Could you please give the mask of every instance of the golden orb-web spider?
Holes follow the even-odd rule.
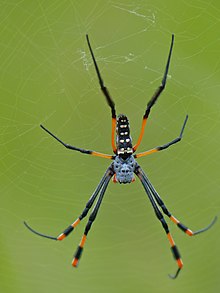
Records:
[[[68,149],[74,150],[86,154],[113,160],[87,203],[85,208],[79,217],[57,237],[49,236],[38,232],[34,230],[25,222],[24,223],[29,230],[40,236],[54,240],[62,240],[68,236],[87,214],[94,203],[98,195],[99,196],[91,213],[82,238],[77,249],[73,259],[72,264],[75,268],[78,265],[88,233],[96,217],[104,196],[106,189],[111,178],[113,177],[113,182],[125,183],[130,183],[134,181],[134,173],[139,178],[151,203],[157,218],[161,222],[162,226],[165,231],[170,244],[173,255],[177,263],[178,269],[174,275],[168,275],[172,278],[176,278],[183,266],[183,263],[179,252],[170,232],[162,213],[163,213],[184,232],[189,236],[193,236],[203,232],[211,228],[216,221],[217,217],[205,228],[194,232],[181,223],[178,219],[171,214],[144,172],[135,159],[141,157],[166,149],[181,140],[188,118],[187,114],[178,137],[168,143],[138,154],[134,154],[141,142],[143,136],[146,123],[151,109],[164,89],[165,88],[168,72],[174,41],[174,34],[172,37],[168,58],[162,82],[148,103],[143,117],[141,131],[137,142],[133,147],[130,132],[128,117],[122,114],[116,118],[116,114],[115,105],[103,81],[93,52],[90,43],[88,35],[86,35],[88,45],[99,81],[100,86],[103,93],[111,110],[112,118],[112,125],[111,142],[114,155],[105,154],[90,150],[87,150],[66,144],[42,125],[42,129],[44,130]]]

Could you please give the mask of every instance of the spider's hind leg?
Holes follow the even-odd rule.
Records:
[[[107,88],[104,84],[104,82],[101,76],[101,74],[97,63],[91,46],[88,35],[86,35],[87,42],[92,58],[95,68],[99,82],[101,89],[105,97],[108,104],[111,109],[112,119],[112,132],[111,139],[113,152],[116,153],[115,137],[116,123],[116,113],[115,104],[109,93],[108,89]]]
[[[170,62],[171,58],[174,41],[174,36],[172,33],[172,37],[169,52],[165,70],[161,84],[157,89],[152,97],[148,103],[147,106],[146,110],[143,117],[142,122],[141,130],[137,143],[134,145],[133,150],[135,152],[140,144],[143,137],[144,132],[147,121],[150,114],[151,109],[154,105],[161,94],[165,88],[167,79]]]

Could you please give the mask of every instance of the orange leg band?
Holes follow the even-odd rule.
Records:
[[[133,148],[134,153],[140,144],[143,137],[145,126],[146,126],[147,118],[143,118],[142,122],[141,131],[137,142]]]

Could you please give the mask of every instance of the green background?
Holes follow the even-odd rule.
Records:
[[[193,238],[188,237],[167,220],[184,262],[184,268],[177,280],[171,281],[166,274],[175,272],[176,268],[166,236],[154,213],[139,181],[129,185],[110,184],[107,191],[97,219],[89,235],[79,267],[75,269],[71,267],[72,257],[83,233],[85,221],[63,242],[55,242],[35,236],[24,227],[23,220],[39,231],[56,236],[78,217],[110,162],[106,160],[68,151],[41,130],[38,124],[42,123],[66,142],[81,147],[111,154],[111,126],[110,111],[100,90],[85,38],[88,33],[104,79],[115,101],[118,113],[125,113],[130,119],[132,138],[136,141],[147,102],[160,83],[164,70],[171,38],[171,33],[175,33],[175,43],[166,90],[153,110],[139,151],[143,151],[172,140],[179,134],[185,115],[190,114],[182,142],[166,151],[138,160],[173,214],[192,229],[199,229],[210,223],[214,216],[220,214],[219,152],[220,146],[220,71],[220,30],[219,19],[220,5],[218,1],[124,1],[69,1],[11,1],[0,1],[0,92],[1,96],[0,115],[0,173],[1,178],[0,193],[0,291],[5,293],[46,292],[180,292],[218,292],[220,288],[219,273],[220,249],[219,222],[208,232]]]

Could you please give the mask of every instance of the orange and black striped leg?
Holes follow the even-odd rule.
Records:
[[[101,89],[103,93],[106,98],[106,100],[111,109],[112,117],[112,145],[113,151],[116,155],[116,150],[115,141],[114,136],[115,138],[116,120],[116,115],[115,104],[111,97],[107,88],[104,84],[104,82],[101,76],[101,74],[92,49],[89,39],[88,35],[86,35],[87,42],[92,58],[95,68],[96,72],[99,82]]]
[[[137,142],[134,146],[133,148],[133,152],[135,152],[140,144],[142,140],[144,134],[144,130],[146,125],[147,119],[149,117],[145,117],[144,115],[142,122],[141,131]]]
[[[169,274],[169,277],[173,279],[175,279],[178,275],[183,266],[183,264],[180,254],[176,245],[169,231],[167,234],[167,236],[171,246],[171,250],[173,254],[175,260],[176,260],[178,267],[178,268],[175,274],[173,275]]]
[[[54,240],[58,240],[60,241],[67,237],[74,229],[80,222],[83,218],[85,218],[88,212],[92,206],[98,194],[105,183],[106,180],[112,173],[111,167],[109,167],[105,173],[97,187],[87,203],[85,208],[79,217],[69,226],[57,237],[55,237],[43,234],[37,231],[32,228],[25,222],[24,223],[27,228],[32,232],[37,235],[42,237]]]
[[[112,129],[111,140],[113,152],[116,154],[117,153],[117,149],[115,144],[115,140],[116,126],[116,117],[112,117]]]
[[[56,136],[46,128],[42,125],[40,125],[42,129],[46,131],[49,134],[55,139],[68,149],[69,149],[81,152],[81,153],[90,155],[95,156],[96,156],[108,159],[114,159],[115,156],[110,155],[101,153],[95,151],[89,150],[87,150],[73,146],[70,145],[65,143]]]
[[[110,180],[113,174],[114,173],[110,174],[109,175],[109,176],[105,178],[105,181],[102,188],[100,192],[100,194],[95,206],[92,211],[91,213],[87,224],[82,238],[76,251],[72,262],[72,266],[76,267],[78,266],[80,257],[81,257],[88,233],[91,228],[92,225],[95,220],[103,198],[107,187]]]
[[[181,129],[180,135],[176,138],[168,143],[161,146],[159,146],[150,150],[137,154],[134,155],[134,158],[137,158],[149,155],[153,153],[161,151],[168,148],[169,147],[174,144],[179,143],[177,142],[181,141],[186,124],[188,119],[188,115],[186,115],[186,117],[184,121],[183,125]]]
[[[80,222],[80,218],[79,218],[76,220],[69,226],[57,237],[55,237],[41,233],[35,230],[28,225],[27,222],[24,221],[24,225],[32,232],[37,235],[42,237],[54,240],[60,240],[60,241],[67,237],[79,223]]]
[[[135,172],[136,174],[139,178],[145,190],[152,205],[157,218],[161,222],[162,226],[164,229],[168,238],[169,242],[171,246],[171,250],[176,261],[178,266],[178,268],[175,274],[173,275],[168,275],[172,278],[175,279],[178,275],[183,266],[183,263],[180,254],[176,245],[173,239],[169,230],[169,228],[165,220],[156,203],[152,195],[152,193],[148,185],[144,179],[142,172],[140,172],[140,168],[138,167]]]
[[[208,230],[214,225],[217,220],[217,216],[215,216],[211,223],[207,226],[206,227],[199,230],[193,231],[191,230],[183,224],[171,214],[168,211],[168,215],[172,222],[176,224],[180,229],[188,235],[190,236],[194,236],[198,234],[202,233]],[[165,206],[164,206],[163,210],[165,214],[164,207],[165,209],[166,210],[167,210]]]
[[[133,148],[133,152],[135,152],[140,144],[143,136],[146,123],[150,113],[151,109],[156,102],[163,90],[165,89],[168,72],[171,58],[173,45],[174,43],[174,35],[172,35],[171,43],[169,53],[167,62],[163,78],[161,84],[155,92],[154,94],[148,103],[147,106],[145,113],[143,117],[142,123],[141,130],[138,140],[136,144]]]
[[[143,179],[149,188],[153,195],[153,196],[157,203],[161,208],[165,215],[169,217],[171,221],[177,225],[183,232],[190,236],[193,236],[201,233],[206,231],[212,227],[213,226],[217,219],[217,217],[215,217],[211,223],[206,227],[202,229],[195,231],[193,231],[187,227],[183,224],[170,213],[165,205],[163,201],[150,181],[146,175],[140,167],[139,171],[141,172]]]

